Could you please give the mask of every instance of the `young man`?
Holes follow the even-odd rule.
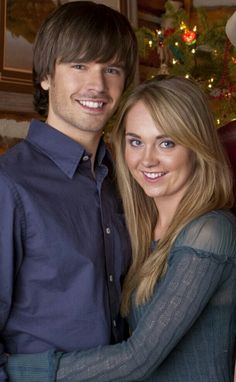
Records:
[[[118,12],[101,4],[84,1],[75,1],[62,5],[44,22],[37,35],[34,51],[33,76],[35,91],[35,109],[47,118],[45,123],[35,120],[31,122],[27,138],[0,158],[0,327],[1,333],[0,382],[7,381],[5,369],[6,353],[33,353],[53,349],[68,351],[88,348],[101,344],[113,343],[122,339],[123,329],[119,311],[121,280],[128,267],[130,250],[128,236],[123,219],[121,206],[116,191],[111,157],[101,138],[104,126],[117,108],[122,93],[132,82],[135,71],[137,55],[137,44],[134,32],[126,18]]]

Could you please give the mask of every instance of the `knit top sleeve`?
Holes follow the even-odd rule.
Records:
[[[153,296],[147,304],[139,307],[132,307],[131,320],[135,320],[133,333],[129,339],[119,344],[101,347],[82,352],[74,352],[63,355],[60,360],[56,381],[61,382],[89,381],[93,382],[118,381],[138,381],[149,377],[159,366],[191,328],[211,299],[224,277],[225,267],[230,264],[235,267],[236,261],[235,257],[236,251],[236,230],[235,221],[228,215],[222,212],[212,212],[193,221],[181,232],[174,245],[169,256],[168,269],[164,277],[157,284]]]

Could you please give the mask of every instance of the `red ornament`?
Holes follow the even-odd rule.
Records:
[[[173,28],[168,28],[164,30],[164,37],[168,37],[172,35],[175,31],[175,29]]]
[[[195,43],[196,41],[196,32],[190,30],[186,30],[183,34],[182,36],[182,40],[188,45],[191,45]]]

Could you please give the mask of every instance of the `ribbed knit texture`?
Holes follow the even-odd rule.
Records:
[[[10,357],[8,361],[8,366],[10,373],[10,381],[16,381],[20,380],[26,382],[47,382],[55,380],[56,368],[59,359],[61,355],[59,352],[55,354],[54,351],[50,351],[43,353],[39,353],[37,356],[37,363],[34,367],[35,358],[35,354],[29,355],[19,355],[16,357]],[[21,358],[24,362],[21,366]]]

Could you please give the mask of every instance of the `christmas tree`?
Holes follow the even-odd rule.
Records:
[[[194,25],[190,25],[188,16],[183,8],[176,9],[173,5],[173,1],[167,1],[166,6],[166,11],[162,18],[160,28],[154,30],[144,27],[137,30],[136,33],[138,39],[141,63],[145,59],[150,62],[154,69],[149,76],[157,74],[164,73],[179,75],[192,78],[196,80],[207,94],[218,126],[224,125],[231,120],[236,119],[236,50],[229,41],[225,32],[225,25],[228,20],[223,18],[213,23],[209,21],[206,13],[203,9],[198,9],[197,14],[197,23]]]

